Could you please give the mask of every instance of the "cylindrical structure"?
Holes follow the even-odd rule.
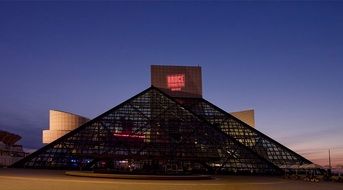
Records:
[[[54,110],[50,110],[49,113],[49,130],[43,130],[43,137],[42,139],[44,144],[50,143],[55,140],[75,129],[88,121],[89,121],[89,119],[82,116],[66,112]]]

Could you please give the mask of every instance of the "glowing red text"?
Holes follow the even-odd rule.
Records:
[[[182,88],[185,87],[185,75],[183,74],[176,74],[174,75],[168,75],[167,78],[167,84],[168,88],[172,91],[181,91]]]

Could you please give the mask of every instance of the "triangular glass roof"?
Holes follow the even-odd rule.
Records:
[[[155,87],[151,87],[99,116],[19,161],[11,167],[60,169],[109,169],[120,172],[149,173],[252,173],[266,174],[280,173],[279,167],[281,163],[308,163],[309,161],[266,136],[226,113],[203,99],[175,99],[167,95]]]

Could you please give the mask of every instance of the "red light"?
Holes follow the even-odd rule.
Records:
[[[117,137],[121,137],[134,138],[144,139],[146,137],[143,135],[129,134],[117,133],[112,134]]]
[[[177,74],[173,75],[168,75],[167,78],[167,84],[168,88],[172,91],[181,91],[181,88],[184,87],[185,87],[185,75],[183,74]]]

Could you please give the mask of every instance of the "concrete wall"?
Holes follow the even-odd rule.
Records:
[[[254,110],[252,109],[248,110],[246,110],[235,112],[231,112],[230,114],[239,119],[247,124],[252,127],[255,127]]]
[[[88,121],[89,121],[89,119],[78,115],[66,112],[54,110],[49,110],[49,130],[43,130],[42,140],[44,144],[50,143],[55,140],[75,129]]]

